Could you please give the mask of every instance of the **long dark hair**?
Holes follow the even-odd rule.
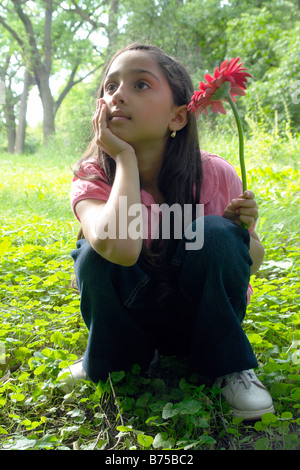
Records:
[[[188,113],[188,121],[185,127],[178,132],[175,138],[169,137],[165,150],[161,169],[158,178],[158,189],[163,194],[165,202],[170,206],[175,203],[183,207],[184,204],[191,204],[194,212],[194,218],[196,213],[196,204],[199,203],[202,177],[202,169],[196,120],[193,114]],[[98,99],[104,95],[104,83],[108,72],[114,60],[124,52],[136,50],[145,51],[152,55],[163,72],[171,88],[175,105],[180,106],[189,104],[193,91],[193,84],[187,71],[179,61],[163,52],[160,48],[152,45],[137,43],[133,43],[116,52],[105,68],[103,79],[99,90]],[[84,172],[83,165],[86,160],[97,156],[98,163],[105,175],[107,182],[112,186],[114,179],[116,166],[114,160],[97,146],[94,137],[83,156],[79,161],[74,172],[77,177],[88,179],[88,176],[83,176]],[[151,247],[151,253],[143,247],[141,258],[146,265],[159,267],[160,273],[167,264],[177,246],[178,240],[170,239],[162,244],[160,240],[155,240]]]

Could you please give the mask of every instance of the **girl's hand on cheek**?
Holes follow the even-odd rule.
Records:
[[[233,221],[239,225],[244,222],[245,228],[250,229],[254,224],[258,218],[258,207],[255,198],[254,193],[248,190],[243,193],[238,197],[233,199],[227,207],[223,213],[223,217],[227,218]]]
[[[111,132],[107,124],[107,105],[103,99],[99,99],[97,102],[97,107],[92,121],[97,145],[109,155],[115,159],[121,154],[126,151],[135,154],[133,147],[127,143]]]

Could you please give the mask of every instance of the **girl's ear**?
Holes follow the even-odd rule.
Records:
[[[172,131],[178,131],[185,127],[188,121],[188,116],[187,105],[182,105],[180,106],[176,106],[174,110],[174,116],[171,120],[169,126],[169,130]]]

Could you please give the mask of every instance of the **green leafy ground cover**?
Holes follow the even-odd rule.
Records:
[[[240,419],[233,419],[218,390],[209,388],[184,374],[184,364],[174,363],[174,359],[163,360],[161,369],[154,378],[140,377],[138,365],[128,373],[113,373],[107,382],[94,385],[86,382],[68,398],[61,395],[56,378],[59,372],[84,352],[87,336],[79,311],[79,296],[70,286],[73,268],[69,253],[74,246],[78,225],[69,208],[70,165],[75,160],[72,154],[66,156],[63,147],[49,148],[36,154],[19,156],[1,155],[0,294],[1,298],[0,347],[0,449],[193,449],[197,450],[242,449],[299,449],[300,349],[299,280],[299,171],[297,161],[299,153],[299,140],[274,138],[259,134],[247,142],[248,187],[254,190],[261,211],[257,230],[266,248],[266,257],[261,270],[252,280],[254,294],[244,325],[260,364],[257,374],[270,390],[275,403],[276,415],[265,414],[260,421],[247,423]],[[214,144],[214,151],[230,159],[237,168],[236,142],[224,137]]]

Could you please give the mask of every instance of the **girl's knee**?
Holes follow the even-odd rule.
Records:
[[[71,256],[74,261],[75,271],[77,283],[79,286],[84,281],[91,283],[95,282],[95,280],[99,280],[99,271],[103,271],[103,262],[105,261],[92,247],[85,239],[77,241],[77,248],[71,252]]]
[[[204,218],[204,247],[207,249],[211,248],[216,255],[219,251],[220,252],[227,256],[237,251],[243,251],[246,249],[248,252],[250,238],[248,231],[243,229],[233,222],[221,216],[208,216]]]
[[[236,258],[249,260],[249,235],[248,231],[241,228],[231,221],[220,216],[213,215],[196,219],[188,229],[189,231],[188,238],[184,237],[178,248],[173,261],[173,266],[181,266],[185,261],[187,256],[190,261],[201,264],[212,263],[214,259],[218,265],[229,263]],[[193,247],[192,243],[196,241],[202,241],[198,249],[196,242]],[[194,233],[194,241],[191,237],[191,233]],[[190,244],[190,248],[187,244],[187,239]]]

